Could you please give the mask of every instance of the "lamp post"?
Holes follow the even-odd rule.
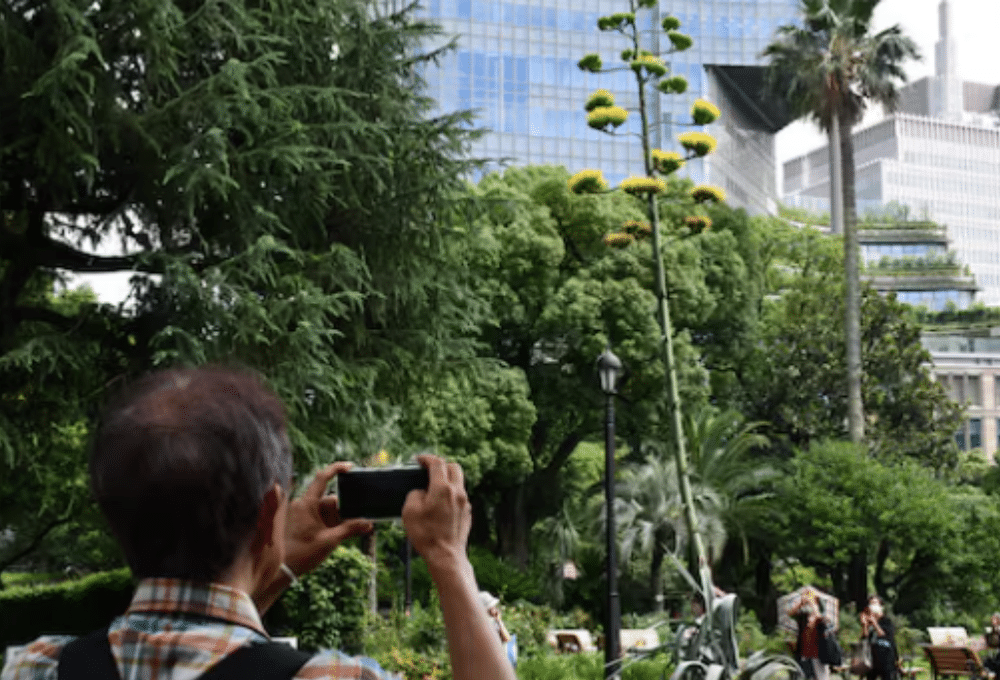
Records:
[[[605,679],[618,678],[621,619],[620,604],[617,582],[617,555],[614,510],[615,440],[614,400],[616,393],[617,381],[623,369],[622,361],[608,348],[598,357],[597,364],[602,390],[606,397],[605,446],[605,471],[604,486],[606,513],[606,571],[607,585],[606,600],[607,610],[605,632]]]

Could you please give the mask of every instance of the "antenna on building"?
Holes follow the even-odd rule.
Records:
[[[937,100],[932,108],[935,115],[953,120],[961,119],[964,108],[962,79],[958,76],[957,63],[957,45],[952,33],[953,19],[949,0],[942,0],[938,6],[939,22],[939,39],[935,46],[935,77],[934,88]]]

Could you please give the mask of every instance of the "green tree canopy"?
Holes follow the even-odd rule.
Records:
[[[745,392],[744,411],[750,419],[767,422],[767,432],[779,445],[808,446],[811,440],[846,437],[847,389],[841,377],[845,368],[843,321],[843,272],[836,240],[810,229],[784,228],[770,221],[763,223],[761,254],[767,266],[768,294],[762,302],[761,340],[743,375]],[[864,350],[864,397],[869,416],[869,447],[883,459],[909,457],[936,469],[953,466],[958,458],[953,436],[961,420],[961,409],[951,401],[929,371],[930,356],[920,343],[920,327],[914,321],[908,307],[867,287],[863,293],[861,338]]]
[[[661,436],[664,421],[662,392],[663,378],[649,241],[640,237],[624,248],[606,244],[605,236],[644,222],[643,202],[627,194],[577,195],[567,189],[568,172],[558,168],[528,167],[485,177],[477,188],[478,215],[474,222],[482,234],[476,268],[483,275],[479,293],[490,302],[490,322],[483,326],[482,337],[496,357],[525,375],[537,416],[528,442],[531,461],[528,482],[511,487],[494,475],[486,478],[497,492],[497,531],[501,552],[527,560],[528,533],[535,522],[563,508],[562,474],[566,462],[578,443],[601,433],[603,395],[598,391],[594,362],[608,343],[629,367],[619,406],[619,430],[630,440]],[[691,213],[690,183],[678,182],[667,185],[664,257],[677,330],[676,341],[682,395],[692,405],[705,403],[716,374],[725,376],[717,382],[729,384],[732,371],[730,348],[739,353],[749,346],[757,309],[752,293],[759,277],[748,217],[721,205],[710,210],[715,228],[692,235],[682,218]]]
[[[38,425],[42,415],[62,429],[90,423],[107,390],[148,367],[213,361],[254,367],[266,375],[289,407],[293,441],[302,469],[340,455],[367,456],[380,448],[484,437],[489,442],[463,460],[481,475],[495,463],[517,461],[530,415],[516,376],[501,376],[502,394],[485,401],[465,398],[466,390],[480,393],[492,369],[476,359],[474,333],[486,308],[472,293],[464,231],[451,216],[465,213],[465,144],[474,134],[464,113],[431,117],[419,75],[425,41],[437,32],[405,11],[387,14],[386,5],[359,0],[202,2],[31,0],[3,5],[0,23],[0,400],[0,478],[5,491],[12,472],[28,465],[58,470],[63,450]],[[433,428],[417,437],[399,418],[400,405],[414,402],[429,373],[441,391],[455,392],[449,415],[469,405],[455,420],[471,425],[459,434]],[[132,273],[131,295],[123,305],[101,304],[91,298],[62,304],[49,294],[55,281],[99,271]],[[480,410],[495,406],[513,422],[491,426]],[[0,528],[12,523],[5,497],[0,503]],[[73,469],[82,470],[83,450],[77,450]]]

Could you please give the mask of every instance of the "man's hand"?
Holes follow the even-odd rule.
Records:
[[[352,464],[345,462],[336,462],[320,470],[302,496],[289,502],[285,536],[286,542],[285,563],[297,575],[305,574],[318,566],[345,539],[369,533],[373,528],[373,522],[364,519],[340,520],[337,497],[326,493],[329,483],[336,475],[349,469]]]
[[[416,458],[429,471],[429,484],[427,490],[412,490],[408,495],[402,511],[402,518],[407,535],[413,547],[423,558],[432,572],[437,568],[459,567],[467,562],[466,545],[471,526],[471,508],[464,485],[464,477],[461,467],[455,463],[449,463],[436,455],[422,454]]]

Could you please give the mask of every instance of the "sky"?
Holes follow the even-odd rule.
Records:
[[[955,37],[957,56],[957,72],[963,80],[1000,85],[1000,48],[997,30],[1000,26],[1000,0],[949,0],[952,20],[951,33]],[[908,80],[913,81],[934,74],[935,45],[938,39],[938,7],[941,0],[883,0],[876,8],[872,26],[876,32],[899,23],[905,33],[915,41],[923,57],[920,62],[911,62],[906,68]],[[781,186],[780,163],[825,145],[825,137],[813,123],[797,122],[790,125],[777,135],[777,157],[779,165],[778,187]],[[881,117],[880,107],[876,106],[865,122],[873,122]]]

